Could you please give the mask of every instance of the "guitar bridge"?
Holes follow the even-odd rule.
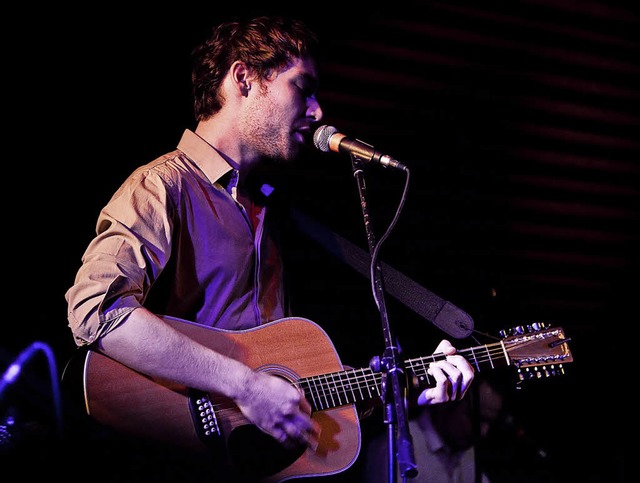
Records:
[[[199,438],[206,446],[210,446],[218,444],[222,441],[221,436],[221,432],[211,399],[207,393],[190,389],[188,398],[190,411],[193,421],[195,430]]]

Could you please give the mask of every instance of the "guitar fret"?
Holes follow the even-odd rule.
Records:
[[[381,394],[381,375],[372,371],[368,371],[369,380],[372,381],[373,385],[370,383],[367,384],[368,393],[369,397],[373,397],[371,391],[372,387],[373,387],[375,395],[380,396]]]
[[[473,361],[468,361],[473,364],[477,371],[478,370],[479,372],[480,368],[479,362],[478,360],[475,353],[474,348],[470,348],[471,353],[473,358]]]
[[[426,357],[415,359],[410,360],[405,363],[405,367],[409,367],[413,373],[418,379],[422,386],[431,384],[431,381],[427,372],[428,365],[425,361]]]
[[[350,402],[354,403],[358,400],[354,391],[353,386],[353,382],[352,382],[348,384],[348,387],[350,391],[351,395],[351,400]],[[352,375],[356,372],[354,371],[350,371]],[[349,378],[348,379],[349,381],[353,381]]]
[[[352,398],[352,402],[355,402],[364,400],[364,395],[362,392],[362,388],[360,382],[359,384],[359,379],[358,372],[363,372],[361,368],[358,370],[353,370],[349,372],[352,374],[352,383],[350,387]],[[358,391],[356,394],[356,390]]]
[[[331,398],[331,406],[327,406],[330,407],[336,407],[334,397],[333,399],[333,394],[331,390],[331,388],[329,388],[329,395]],[[328,383],[328,376],[326,373],[324,376],[325,381]]]
[[[308,390],[305,390],[305,394],[307,398],[311,401],[314,408],[314,410],[318,410],[322,409],[321,404],[320,393],[315,382],[317,378],[312,377],[306,379]],[[301,387],[303,384],[301,382]],[[315,390],[315,393],[312,391]]]
[[[491,366],[491,368],[495,368],[493,358],[491,356],[490,352],[488,350],[488,346],[485,346],[485,350]]]
[[[349,373],[339,373],[340,381],[343,395],[345,399],[345,404],[351,403],[355,402],[355,398],[353,398],[353,394],[352,385],[350,382]],[[351,392],[352,397],[350,399],[349,394]]]
[[[362,379],[365,383],[365,388],[367,391],[367,397],[371,398],[372,396],[371,395],[370,386],[367,382],[367,374],[369,374],[372,372],[363,368],[360,371],[362,375]],[[358,383],[358,388],[362,399],[360,400],[364,400],[365,396],[362,391],[362,385]]]
[[[504,357],[507,364],[510,365],[511,362],[510,361],[507,351],[506,347],[503,342],[500,342],[500,344],[501,348],[504,353]]]
[[[375,376],[373,372],[373,371],[362,369],[363,380],[367,391],[367,397],[369,398],[373,397],[372,394],[371,389],[371,385],[368,381],[372,379],[373,377],[374,384],[375,386]],[[360,388],[363,386],[359,386]]]
[[[336,395],[338,402],[339,407],[343,404],[340,397],[341,392],[337,390],[338,386],[338,385],[335,381],[335,374],[331,374],[332,384],[332,392]]]
[[[326,375],[323,375],[317,378],[320,383],[320,391],[322,396],[321,401],[324,401],[324,405],[320,408],[324,409],[327,409],[333,407],[330,402],[327,396],[326,385],[325,380],[326,382]]]
[[[321,374],[317,379],[319,386],[319,391],[321,395],[321,400],[320,398],[321,404],[322,409],[326,409],[331,407],[330,401],[327,396],[326,385],[325,381],[327,376]]]
[[[410,370],[411,373],[417,376],[416,370],[414,368],[414,362],[413,360],[409,360],[405,362],[405,368]]]

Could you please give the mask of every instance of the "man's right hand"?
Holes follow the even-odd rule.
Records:
[[[295,447],[301,445],[314,446],[317,442],[319,431],[319,425],[310,417],[311,411],[311,406],[302,393],[285,380],[279,377],[252,371],[251,375],[246,378],[246,389],[235,401],[245,417],[266,433],[273,437],[286,447]]]

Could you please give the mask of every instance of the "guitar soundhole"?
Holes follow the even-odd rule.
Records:
[[[302,446],[294,449],[286,449],[274,439],[253,425],[244,425],[234,429],[227,440],[229,455],[232,465],[236,470],[242,473],[244,477],[263,477],[272,475],[290,466],[304,453],[306,447]]]

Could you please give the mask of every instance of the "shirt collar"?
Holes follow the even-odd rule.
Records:
[[[198,166],[207,177],[211,183],[219,182],[222,177],[233,169],[227,162],[218,152],[218,151],[193,131],[186,128],[178,145],[178,149],[182,152]]]

